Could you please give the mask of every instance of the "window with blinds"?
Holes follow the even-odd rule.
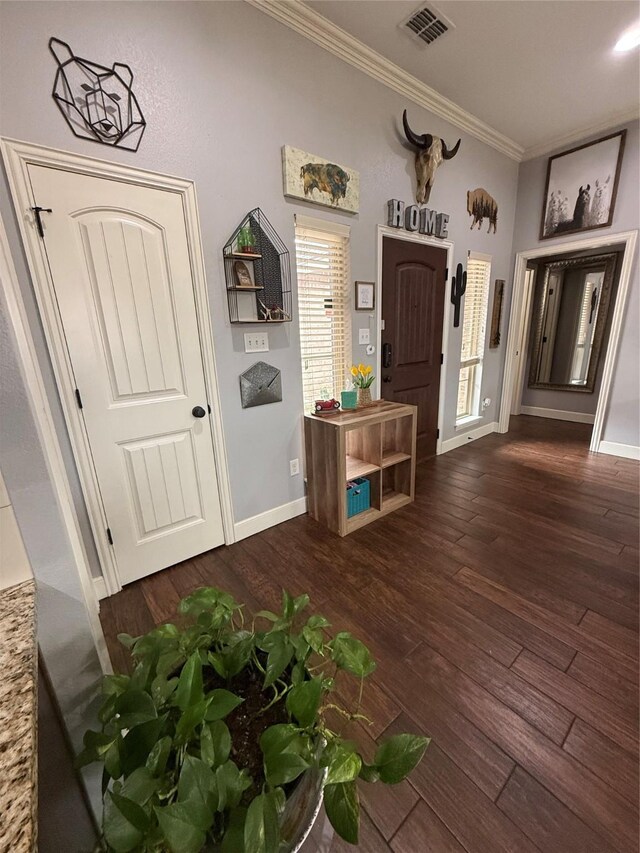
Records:
[[[464,296],[464,305],[461,356],[457,404],[457,420],[475,416],[479,413],[481,390],[482,367],[485,345],[491,269],[491,256],[469,253],[467,268],[467,284]]]
[[[296,215],[295,239],[298,292],[298,310],[300,329],[304,410],[311,411],[314,400],[335,397],[346,385],[348,368],[351,362],[351,326],[349,278],[349,227]]]

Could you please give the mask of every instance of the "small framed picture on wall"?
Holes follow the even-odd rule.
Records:
[[[355,281],[355,310],[360,311],[372,311],[375,307],[375,283],[371,282]]]

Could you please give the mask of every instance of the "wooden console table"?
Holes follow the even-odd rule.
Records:
[[[319,417],[312,415],[305,415],[305,437],[308,509],[311,516],[337,534],[344,536],[413,501],[414,495],[416,452],[416,406],[380,401],[371,407]],[[364,476],[370,481],[370,508],[347,519],[346,485],[349,481]]]

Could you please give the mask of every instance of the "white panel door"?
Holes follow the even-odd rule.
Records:
[[[181,194],[31,164],[28,171],[37,205],[53,210],[43,214],[46,251],[101,495],[113,541],[120,580],[125,584],[224,543],[224,536],[184,214]],[[204,418],[193,415],[196,406],[205,411]]]

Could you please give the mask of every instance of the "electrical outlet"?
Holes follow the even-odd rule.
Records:
[[[299,459],[297,458],[290,461],[290,476],[294,476],[300,474],[299,463]]]
[[[484,398],[482,402],[482,406],[483,410],[488,408],[491,404],[491,399],[487,397],[485,398]]]
[[[370,342],[370,331],[367,327],[367,329],[359,329],[359,345],[368,345]]]
[[[265,352],[269,351],[268,332],[252,332],[244,334],[245,348],[245,352]]]

